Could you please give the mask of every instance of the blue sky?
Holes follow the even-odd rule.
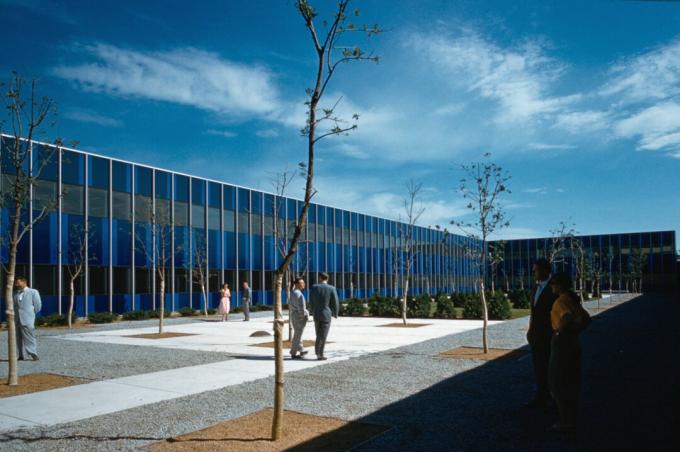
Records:
[[[539,2],[413,0],[396,1],[355,1],[367,23],[378,23],[389,31],[360,44],[381,57],[380,62],[343,66],[325,99],[329,104],[342,97],[337,111],[345,115],[360,113],[359,128],[349,136],[325,140],[319,145],[315,201],[391,218],[400,217],[406,182],[411,178],[424,184],[422,225],[446,224],[465,215],[465,203],[457,192],[461,164],[479,159],[486,151],[513,176],[505,203],[513,224],[499,236],[506,238],[545,236],[561,221],[572,221],[580,233],[596,233],[680,229],[680,2],[629,1]],[[81,149],[270,191],[272,174],[295,166],[307,156],[299,130],[304,121],[304,91],[313,81],[314,56],[309,38],[290,1],[209,2],[147,1],[98,2],[42,0],[0,0],[0,75],[6,80],[12,70],[40,79],[40,89],[59,103],[59,121],[52,134],[79,141]],[[301,196],[301,179],[290,195]]]

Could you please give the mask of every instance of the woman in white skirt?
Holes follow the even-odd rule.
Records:
[[[223,322],[227,320],[230,309],[230,301],[231,295],[229,286],[226,282],[220,291],[221,296],[218,308],[218,315],[221,315],[221,321]]]

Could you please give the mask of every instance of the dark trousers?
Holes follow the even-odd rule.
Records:
[[[315,320],[315,330],[316,334],[315,347],[315,352],[317,356],[323,356],[327,337],[330,327],[330,322],[323,322]]]
[[[250,317],[250,300],[245,300],[242,305],[242,309],[244,314],[244,319],[245,321],[249,321]]]
[[[570,333],[552,337],[551,346],[551,351],[549,365],[549,382],[550,392],[558,407],[561,424],[575,426],[578,407],[581,375],[581,349],[577,333]]]
[[[549,376],[549,365],[551,349],[549,344],[542,344],[539,346],[534,346],[533,344],[531,348],[536,387],[536,394],[535,399],[542,403],[547,403],[550,399],[549,384],[548,386]]]

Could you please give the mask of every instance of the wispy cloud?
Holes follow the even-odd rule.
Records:
[[[499,46],[470,29],[464,29],[456,36],[443,37],[439,35],[415,35],[411,44],[426,54],[435,68],[451,75],[451,83],[460,86],[498,104],[500,111],[496,119],[500,122],[513,122],[525,120],[544,114],[558,112],[578,99],[579,95],[565,96],[550,95],[552,83],[564,73],[565,66],[547,55],[544,45],[539,41],[527,41],[522,45],[512,48]]]
[[[81,122],[94,124],[106,127],[122,127],[123,123],[121,120],[100,114],[94,111],[85,109],[73,109],[65,111],[64,116],[65,118]]]
[[[262,117],[277,109],[279,96],[271,73],[264,67],[243,64],[223,59],[217,54],[193,48],[185,48],[159,52],[142,52],[100,43],[81,47],[86,60],[83,64],[57,66],[53,71],[56,76],[73,81],[84,90],[120,96],[126,96],[178,103],[205,110],[224,114]]]
[[[232,138],[238,136],[238,134],[232,131],[224,130],[208,129],[210,130],[205,131],[206,136],[207,135],[220,136],[226,138]]]
[[[537,142],[533,142],[528,144],[528,149],[537,150],[564,150],[573,149],[577,146],[566,144],[553,144]]]
[[[548,190],[546,187],[538,187],[534,188],[529,188],[522,190],[524,193],[533,194],[547,194]]]
[[[261,138],[274,138],[279,136],[279,134],[277,130],[273,129],[263,129],[255,132],[256,135]]]
[[[645,109],[627,118],[620,121],[616,126],[615,130],[618,135],[625,138],[639,137],[638,149],[643,150],[654,150],[676,151],[680,150],[680,104],[673,102],[664,102]]]
[[[589,132],[596,132],[608,129],[611,125],[611,119],[608,113],[601,111],[583,110],[585,111],[574,111],[562,113],[556,116],[555,127],[564,129],[574,134],[581,134]]]

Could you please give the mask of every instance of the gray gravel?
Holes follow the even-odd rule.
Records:
[[[456,394],[455,403],[446,408],[453,424],[467,418],[485,422],[492,420],[499,404],[505,407],[519,406],[532,395],[531,359],[521,358],[515,361],[485,363],[480,361],[439,358],[437,353],[462,345],[480,346],[482,333],[478,330],[449,336],[340,362],[320,366],[286,375],[286,409],[346,419],[358,419],[398,426],[394,430],[364,446],[365,450],[395,448],[394,440],[409,432],[417,438],[422,430],[423,419],[412,420],[410,413],[427,414],[429,405],[445,394]],[[252,382],[48,428],[37,428],[0,435],[0,450],[132,450],[158,440],[203,428],[224,420],[241,416],[271,405],[273,401],[273,377]],[[107,345],[61,340],[60,345],[66,343],[73,349],[63,350],[62,357],[76,355],[77,365],[62,363],[75,375],[93,375],[97,378],[109,378],[117,372],[116,367],[127,366],[122,372],[127,375],[226,359],[223,354]],[[529,318],[522,318],[489,327],[490,346],[501,348],[517,348],[525,345],[525,330]],[[48,370],[60,362],[45,359],[42,370]],[[502,402],[495,399],[499,386],[507,393]],[[41,346],[45,353],[51,345],[48,337],[44,337]],[[461,381],[453,388],[448,383],[454,378]],[[430,394],[424,401],[417,400],[420,393]],[[404,404],[414,403],[413,408],[402,409]],[[619,303],[603,303],[603,309]],[[392,412],[392,407],[399,405],[399,412]]]

